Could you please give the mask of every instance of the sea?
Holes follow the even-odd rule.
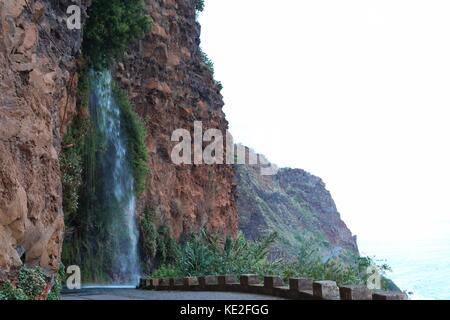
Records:
[[[416,232],[402,237],[391,238],[382,236],[376,239],[365,239],[361,236],[358,240],[358,244],[362,255],[374,257],[381,262],[385,262],[394,270],[386,275],[394,281],[397,286],[408,293],[410,299],[415,300],[450,300],[450,221],[435,224],[435,229],[420,233]]]

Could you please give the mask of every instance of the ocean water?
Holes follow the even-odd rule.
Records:
[[[408,295],[414,300],[450,300],[450,223],[444,223],[436,226],[435,230],[429,231],[425,234],[411,234],[402,238],[377,240],[369,240],[359,239],[359,246],[362,254],[375,257],[384,260],[392,267],[393,271],[387,275],[404,291],[413,293]]]

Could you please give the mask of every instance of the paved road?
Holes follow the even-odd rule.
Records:
[[[65,292],[62,296],[62,300],[281,300],[277,298],[261,295],[237,293],[215,292],[192,292],[170,291],[153,291],[130,289],[121,289],[101,288],[99,289],[84,289],[71,292]]]

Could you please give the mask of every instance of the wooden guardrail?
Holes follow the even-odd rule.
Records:
[[[265,276],[262,281],[258,275],[248,274],[239,276],[211,276],[197,277],[175,278],[141,278],[139,288],[148,290],[193,291],[210,291],[235,292],[259,294],[298,300],[407,300],[407,296],[402,293],[397,293],[377,291],[371,291],[367,287],[362,285],[352,286],[344,286],[338,287],[335,281],[314,281],[310,279],[302,278],[290,278],[287,286],[280,277],[274,276]]]

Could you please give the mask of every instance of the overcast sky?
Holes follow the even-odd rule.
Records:
[[[224,86],[225,112],[235,139],[253,148],[281,166],[302,168],[322,178],[331,192],[346,223],[360,238],[369,239],[380,236],[413,238],[430,237],[439,230],[449,232],[450,130],[450,0],[378,0],[374,1],[354,0],[206,0],[206,9],[199,19],[202,25],[202,46],[215,63],[216,77]]]

